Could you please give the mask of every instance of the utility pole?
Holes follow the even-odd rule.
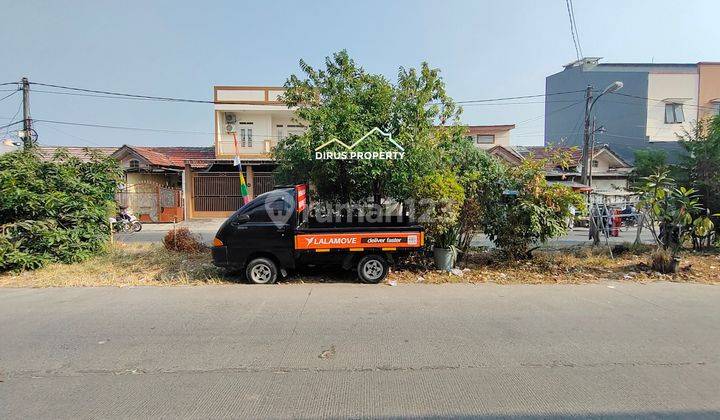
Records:
[[[588,167],[588,181],[587,185],[592,185],[592,178],[593,160],[595,153],[595,146],[596,120],[593,116],[592,120],[591,133],[589,152]]]
[[[29,90],[29,82],[27,78],[23,77],[21,81],[22,85],[23,97],[23,135],[21,136],[23,141],[24,149],[28,150],[33,147],[32,132],[32,121],[30,117]]]
[[[588,171],[590,136],[590,113],[593,96],[592,95],[592,86],[588,85],[586,88],[584,123],[584,131],[582,153],[581,182],[584,185],[588,185]]]

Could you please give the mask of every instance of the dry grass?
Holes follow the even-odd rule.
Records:
[[[207,246],[203,244],[200,237],[190,232],[190,230],[186,227],[179,228],[168,231],[163,240],[163,244],[167,250],[186,253],[198,253],[207,251]]]
[[[214,284],[230,282],[222,276],[222,271],[212,265],[209,253],[179,253],[166,250],[162,245],[115,244],[107,254],[98,256],[82,263],[68,265],[64,264],[53,264],[38,270],[16,274],[10,273],[0,274],[0,287],[59,287],[94,286],[179,285]]]
[[[501,262],[491,253],[478,253],[469,258],[461,276],[445,273],[435,270],[399,270],[392,273],[389,279],[402,283],[468,283],[527,284],[571,284],[594,283],[606,281],[622,281],[651,282],[658,281],[691,282],[709,284],[720,284],[720,256],[716,253],[683,253],[679,273],[673,275],[663,274],[650,269],[650,253],[646,250],[629,251],[610,259],[606,249],[593,251],[589,247],[573,252],[548,252],[536,253],[534,259],[525,261]]]
[[[585,248],[571,252],[538,252],[533,260],[510,262],[504,262],[491,252],[475,252],[468,258],[462,276],[419,268],[427,263],[419,261],[392,271],[387,280],[402,283],[487,283],[510,284],[576,284],[615,281],[653,282],[658,281],[690,282],[720,284],[720,253],[684,253],[679,273],[673,275],[661,274],[650,269],[650,252],[646,250],[631,250],[611,259],[605,250],[592,250]],[[236,282],[238,278],[225,276],[223,271],[213,266],[208,252],[196,253],[183,253],[168,251],[161,245],[116,244],[110,252],[82,263],[70,265],[54,264],[39,270],[17,274],[8,273],[0,274],[0,287],[137,286],[141,285],[158,286],[216,284]],[[357,282],[354,273],[337,270],[306,269],[292,274],[284,283]]]

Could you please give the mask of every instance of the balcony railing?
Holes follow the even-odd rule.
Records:
[[[277,143],[277,140],[273,138],[267,138],[263,139],[253,139],[253,147],[237,147],[241,158],[244,155],[251,155],[255,156],[262,155],[269,155]],[[234,156],[236,152],[234,142],[233,140],[220,140],[218,146],[219,146],[217,150],[219,155],[226,156]]]

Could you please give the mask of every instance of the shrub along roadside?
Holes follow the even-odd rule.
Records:
[[[43,161],[37,153],[32,150],[8,153],[0,156],[0,271],[36,269],[52,262],[72,263],[84,260],[106,249],[109,239],[108,217],[115,209],[114,194],[121,179],[122,172],[117,162],[98,153],[87,150],[91,160],[84,162],[62,150],[57,153],[52,161]]]

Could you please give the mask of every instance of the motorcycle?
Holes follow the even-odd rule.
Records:
[[[124,208],[121,208],[120,212],[116,216],[110,218],[110,222],[114,232],[131,233],[139,232],[142,228],[141,222],[132,214]]]

